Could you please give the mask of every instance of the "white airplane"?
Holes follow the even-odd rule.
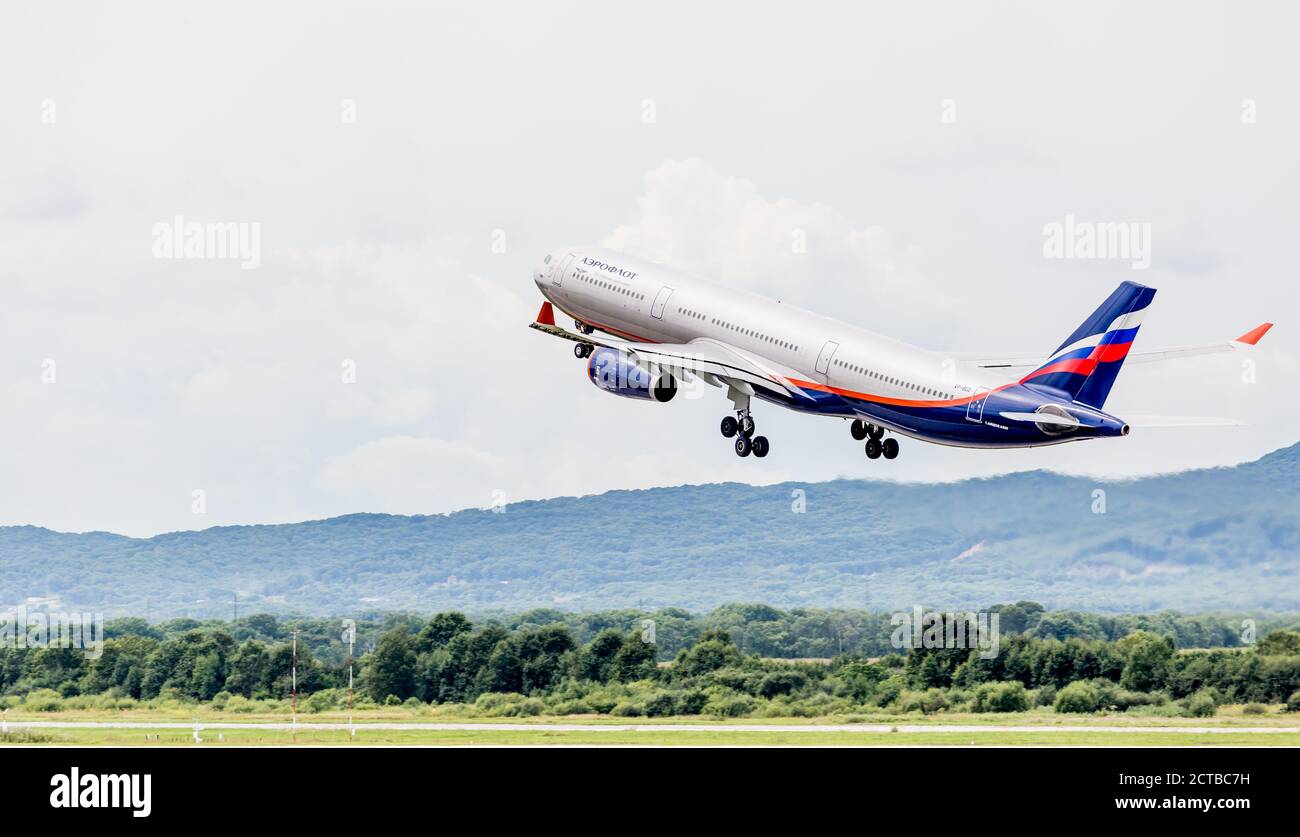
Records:
[[[1131,424],[1101,410],[1125,358],[1138,362],[1228,351],[1257,343],[1273,324],[1264,323],[1233,341],[1144,352],[1129,351],[1156,290],[1126,280],[1050,356],[1033,358],[964,357],[929,352],[836,320],[599,247],[555,249],[534,269],[534,282],[546,299],[532,328],[575,342],[574,355],[588,360],[588,378],[601,389],[622,396],[667,403],[692,376],[725,390],[736,414],[723,417],[720,428],[739,456],[767,456],[769,439],[756,433],[751,408],[754,397],[795,410],[851,419],[851,436],[862,441],[868,458],[896,458],[900,445],[889,433],[952,446],[997,448],[1028,447],[1129,434]],[[1187,426],[1237,424],[1224,418],[1146,417],[1144,426]],[[556,325],[554,308],[574,319],[576,333]]]

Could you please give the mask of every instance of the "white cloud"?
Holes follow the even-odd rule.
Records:
[[[478,450],[461,442],[406,436],[390,436],[367,442],[344,454],[327,458],[321,468],[317,480],[319,487],[361,508],[408,514],[422,514],[474,505],[472,498],[481,498],[477,505],[487,508],[498,490],[504,493],[503,476],[511,467],[508,459]]]
[[[218,368],[204,369],[190,377],[187,388],[187,396],[190,401],[200,403],[209,399],[218,398],[224,395],[230,383],[231,373],[227,368]]]
[[[503,30],[497,9],[365,11],[303,25],[299,9],[256,9],[256,28],[240,3],[198,28],[145,9],[83,7],[65,27],[66,11],[38,8],[12,21],[0,60],[8,141],[0,151],[0,403],[0,522],[144,533],[221,524],[298,520],[364,510],[437,512],[484,505],[497,487],[511,500],[688,482],[818,480],[843,475],[935,480],[1045,466],[1080,473],[1140,473],[1249,459],[1295,440],[1297,345],[1285,313],[1300,308],[1300,287],[1289,280],[1300,110],[1292,108],[1293,20],[1272,26],[1185,9],[1172,39],[1165,11],[1102,7],[1090,12],[899,8],[752,14],[753,39],[729,40],[725,65],[717,63],[716,34],[734,26],[728,13],[691,7],[688,33],[670,11],[644,18],[616,61],[593,73],[587,51],[545,49],[562,37],[584,42],[620,27],[602,15],[573,20],[521,5]],[[1087,218],[1154,222],[1154,267],[1138,278],[1162,288],[1139,347],[1222,340],[1273,316],[1280,324],[1258,350],[1258,383],[1241,384],[1239,355],[1125,369],[1111,401],[1117,412],[1225,414],[1252,422],[1245,429],[1149,431],[1111,442],[992,454],[908,443],[895,463],[869,463],[841,424],[761,405],[758,419],[774,450],[763,462],[737,459],[715,427],[728,408],[718,392],[662,406],[610,397],[591,386],[565,344],[525,328],[539,304],[528,274],[552,246],[598,240],[924,346],[955,351],[1048,352],[1129,272],[1128,267],[1044,261],[1040,229],[1068,212]],[[152,224],[175,217],[261,224],[262,265],[151,259]],[[1104,34],[1117,47],[1103,58],[1071,45]],[[1236,104],[1246,95],[1260,102],[1258,125],[1242,126]],[[357,124],[339,124],[342,97],[358,100]],[[208,515],[189,513],[193,488],[209,492]],[[958,123],[941,124],[939,103],[955,97]],[[641,123],[641,100],[657,100],[658,123]],[[40,121],[44,99],[58,101],[57,124]],[[44,360],[57,361],[57,384],[40,383]],[[685,38],[685,47],[665,62],[659,44]],[[507,253],[490,249],[492,230],[507,231]],[[896,50],[912,38],[941,48]],[[785,44],[775,63],[764,34]],[[433,50],[427,32],[454,31]],[[416,79],[459,79],[419,90]],[[1024,74],[1049,61],[1053,74]]]
[[[752,180],[723,174],[701,159],[667,160],[646,174],[635,218],[612,231],[603,244],[813,310],[841,312],[845,319],[863,324],[870,322],[918,323],[920,311],[928,317],[945,316],[952,300],[927,277],[922,249],[880,225],[860,224],[828,205],[765,197]]]
[[[425,387],[418,387],[388,394],[379,400],[374,409],[374,421],[381,426],[389,426],[411,424],[420,422],[432,416],[436,398],[432,389]]]
[[[356,241],[311,249],[277,248],[252,279],[202,263],[169,265],[170,282],[125,283],[90,309],[46,304],[42,292],[19,302],[26,362],[9,367],[10,426],[30,443],[1,455],[26,481],[3,486],[7,522],[140,532],[228,523],[282,521],[361,511],[433,513],[487,505],[497,490],[509,501],[651,486],[730,480],[767,483],[865,476],[915,480],[948,479],[1040,467],[1097,475],[1129,475],[1249,459],[1292,441],[1294,400],[1287,385],[1300,371],[1294,355],[1264,346],[1256,353],[1257,383],[1242,384],[1238,355],[1126,368],[1110,404],[1117,412],[1223,414],[1250,420],[1250,429],[1145,431],[1112,443],[998,453],[962,451],[906,442],[904,457],[885,468],[867,461],[841,424],[760,406],[759,421],[775,453],[761,464],[735,458],[715,427],[727,407],[717,390],[662,406],[614,398],[591,387],[566,345],[526,329],[537,303],[526,272],[491,280],[470,269],[474,246],[461,234],[379,244]],[[720,173],[701,160],[661,163],[649,173],[634,217],[614,227],[605,242],[825,312],[851,311],[866,326],[916,337],[952,315],[927,276],[918,247],[879,227],[860,224],[832,207],[764,198],[754,182]],[[996,298],[967,300],[960,312],[981,323],[1016,313]],[[195,486],[209,492],[209,515],[193,517],[187,498]],[[59,383],[38,384],[41,357],[59,358]],[[808,232],[807,253],[789,251],[790,229]],[[1043,314],[1041,300],[1012,300],[1015,310]],[[882,294],[893,302],[855,307]],[[139,267],[118,256],[120,272]]]

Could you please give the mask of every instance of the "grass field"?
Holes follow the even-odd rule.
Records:
[[[244,730],[204,731],[201,745],[189,735],[170,730],[149,741],[141,731],[108,729],[44,731],[33,735],[21,734],[18,743],[31,745],[98,746],[344,746],[356,745],[455,746],[544,746],[549,745],[662,746],[1116,746],[1300,746],[1300,733],[1203,734],[1151,733],[1129,730],[1058,733],[1051,732],[941,733],[816,732],[636,731],[578,731],[529,728],[518,731],[372,731],[360,730],[355,738],[344,731],[270,732]]]
[[[749,719],[730,721],[699,717],[618,719],[605,716],[538,717],[525,719],[456,717],[433,710],[414,711],[397,708],[362,711],[354,715],[355,735],[348,730],[346,713],[299,715],[295,726],[285,714],[248,715],[201,710],[70,711],[46,713],[7,713],[8,734],[0,734],[0,744],[36,746],[347,746],[364,745],[453,746],[550,745],[817,746],[1300,746],[1300,718],[1288,714],[1242,715],[1237,707],[1226,707],[1217,717],[1196,719],[1114,715],[1065,716],[1042,710],[1022,713],[840,716],[810,719]],[[64,724],[131,725],[69,727]],[[332,724],[339,728],[312,728]]]

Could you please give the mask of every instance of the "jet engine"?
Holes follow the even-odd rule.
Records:
[[[667,371],[659,370],[651,371],[633,362],[626,353],[607,347],[597,347],[590,356],[588,363],[588,375],[593,384],[604,391],[625,397],[650,400],[662,403],[670,401],[676,394],[678,386],[675,377]]]

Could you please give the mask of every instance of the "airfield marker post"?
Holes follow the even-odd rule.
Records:
[[[353,697],[354,693],[353,676],[353,660],[356,631],[355,621],[350,619],[343,619],[343,625],[344,629],[343,638],[348,645],[348,654],[347,658],[349,673],[349,695],[348,704],[350,736],[354,738],[356,733],[353,723]]]
[[[291,632],[292,638],[291,686],[291,725],[296,736],[296,717],[297,695],[296,677],[297,659],[297,639],[300,631],[296,629]]]

